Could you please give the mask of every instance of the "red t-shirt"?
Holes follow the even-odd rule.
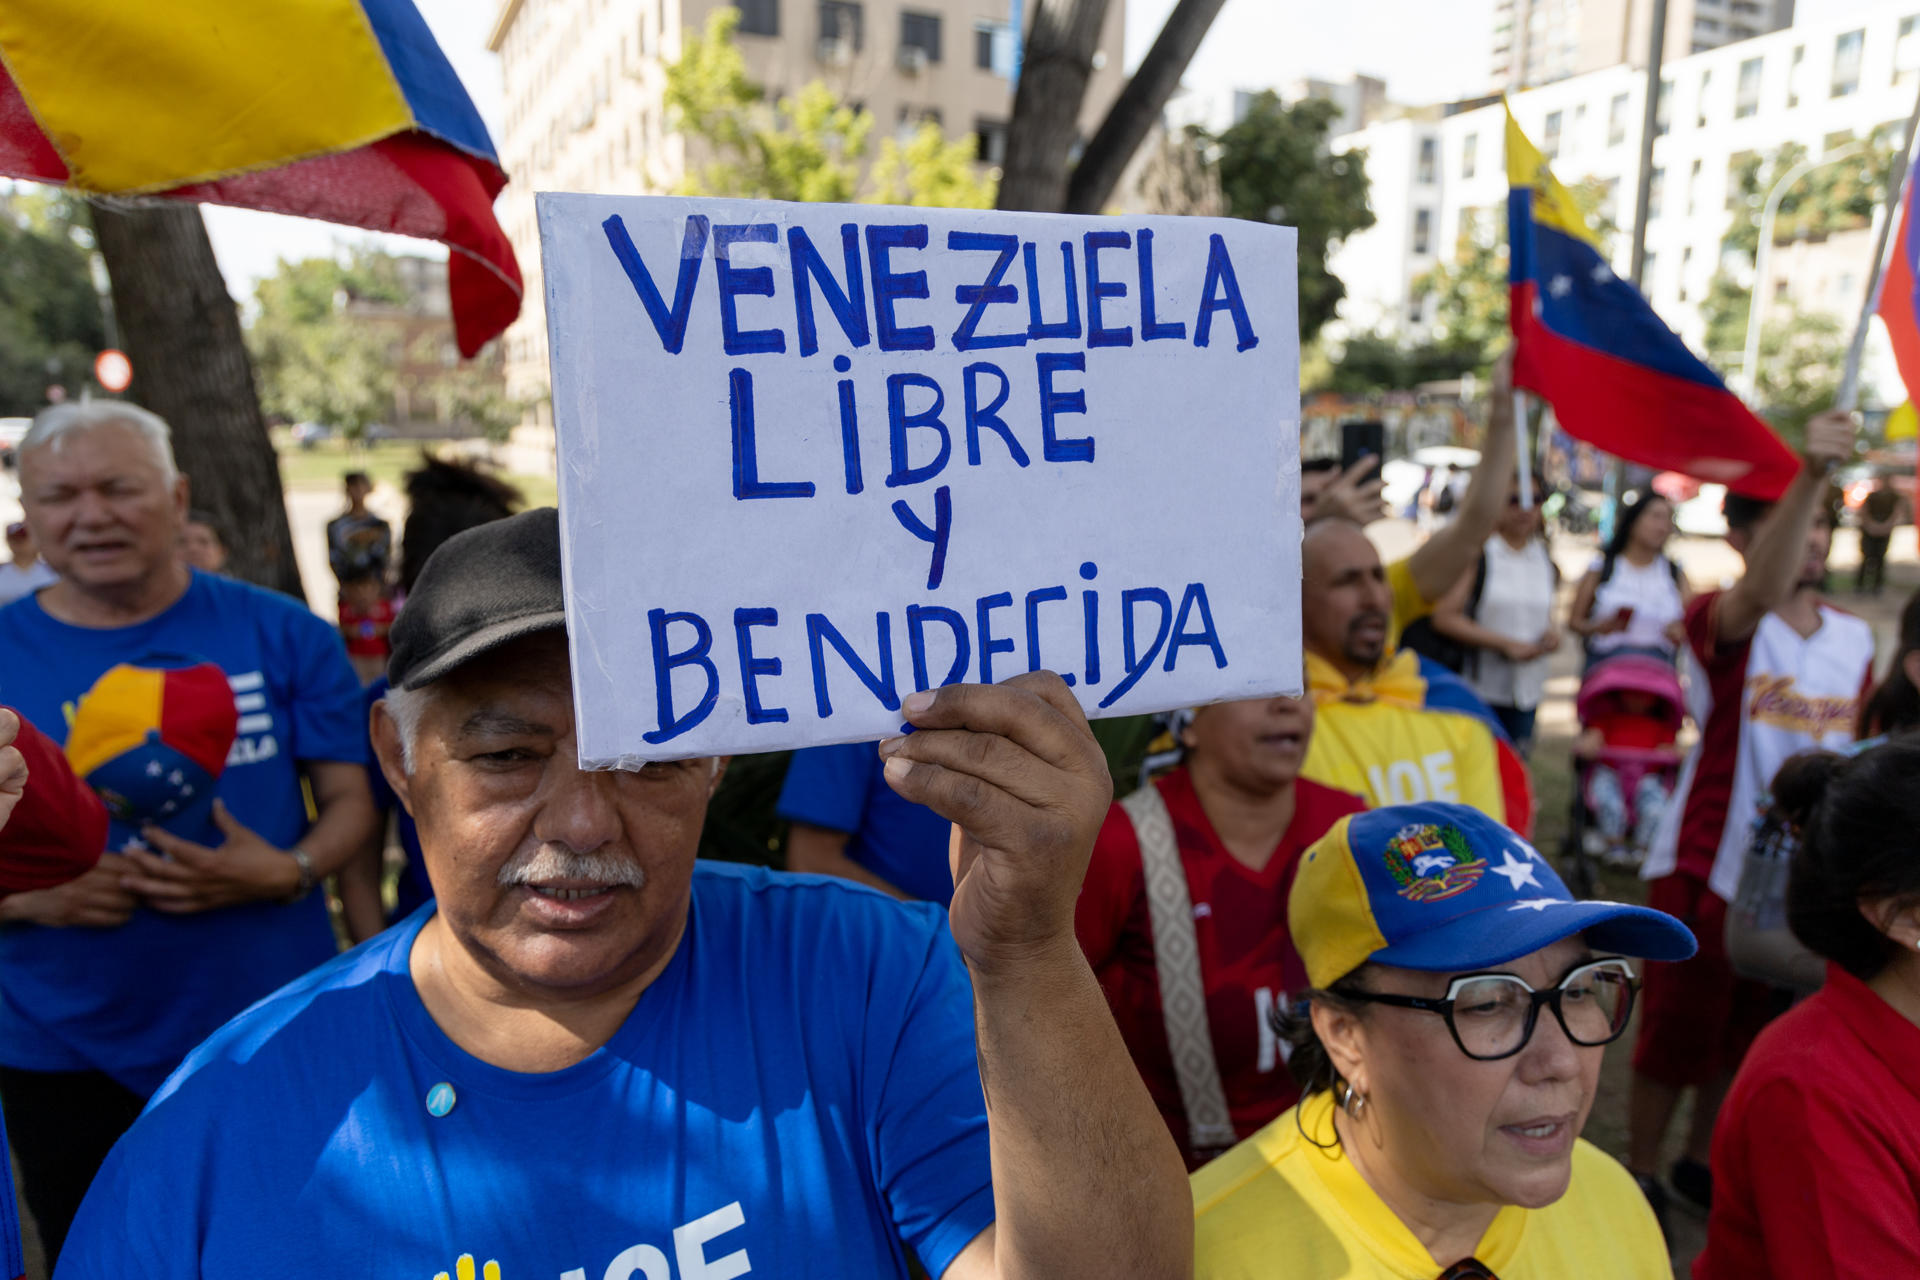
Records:
[[[1920,1029],[1846,971],[1830,964],[1825,988],[1764,1030],[1749,1052],[1718,1119],[1712,1154],[1715,1188],[1706,1249],[1694,1266],[1694,1280],[1868,1280],[1920,1274]]]
[[[339,606],[339,623],[348,654],[355,656],[384,657],[390,654],[388,634],[397,612],[391,599],[382,598],[373,606],[364,612],[358,610],[342,599]]]
[[[1297,780],[1295,817],[1265,867],[1256,873],[1227,852],[1203,811],[1186,769],[1180,767],[1157,779],[1187,875],[1215,1055],[1236,1135],[1243,1139],[1280,1115],[1298,1099],[1298,1090],[1285,1069],[1283,1048],[1269,1025],[1273,1005],[1310,985],[1287,930],[1287,902],[1299,856],[1342,816],[1366,809],[1362,798],[1307,781]],[[1118,804],[1112,807],[1097,840],[1076,909],[1077,937],[1102,985],[1118,1025],[1149,1090],[1191,1166],[1185,1114],[1165,1030],[1141,855],[1130,819]]]

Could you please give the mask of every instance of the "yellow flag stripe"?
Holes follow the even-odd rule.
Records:
[[[1506,151],[1510,186],[1531,188],[1532,194],[1532,219],[1537,224],[1549,227],[1589,244],[1606,259],[1605,249],[1583,218],[1570,192],[1553,176],[1543,155],[1525,135],[1508,107],[1506,121]]]
[[[268,5],[251,0],[56,0],[6,0],[0,7],[0,53],[40,126],[70,168],[72,186],[103,192],[140,192],[246,172],[366,145],[410,126],[414,116],[358,0],[312,0]]]

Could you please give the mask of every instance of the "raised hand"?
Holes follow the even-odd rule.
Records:
[[[880,743],[888,783],[904,798],[927,805],[959,828],[950,850],[955,889],[948,916],[953,934],[969,964],[983,968],[1016,961],[1024,954],[1072,939],[1074,907],[1095,838],[1111,802],[1112,786],[1105,759],[1066,683],[1053,673],[1035,671],[994,686],[956,685],[907,697],[904,709],[916,732]]]
[[[24,755],[13,744],[19,731],[20,723],[18,715],[0,707],[0,828],[4,828],[15,807],[23,796],[28,777],[28,771]]]

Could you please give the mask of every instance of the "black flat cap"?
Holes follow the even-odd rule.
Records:
[[[391,630],[390,684],[411,691],[436,681],[467,662],[521,637],[565,626],[557,510],[549,507],[531,510],[464,531],[445,542],[429,557]]]

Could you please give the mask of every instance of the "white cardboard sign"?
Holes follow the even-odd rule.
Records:
[[[1153,217],[1115,218],[682,198],[538,195],[557,436],[565,579],[581,762],[592,767],[873,739],[900,731],[905,694],[957,681],[996,682],[1037,667],[1061,672],[1090,716],[1131,714],[1301,690],[1295,231],[1242,221]]]

